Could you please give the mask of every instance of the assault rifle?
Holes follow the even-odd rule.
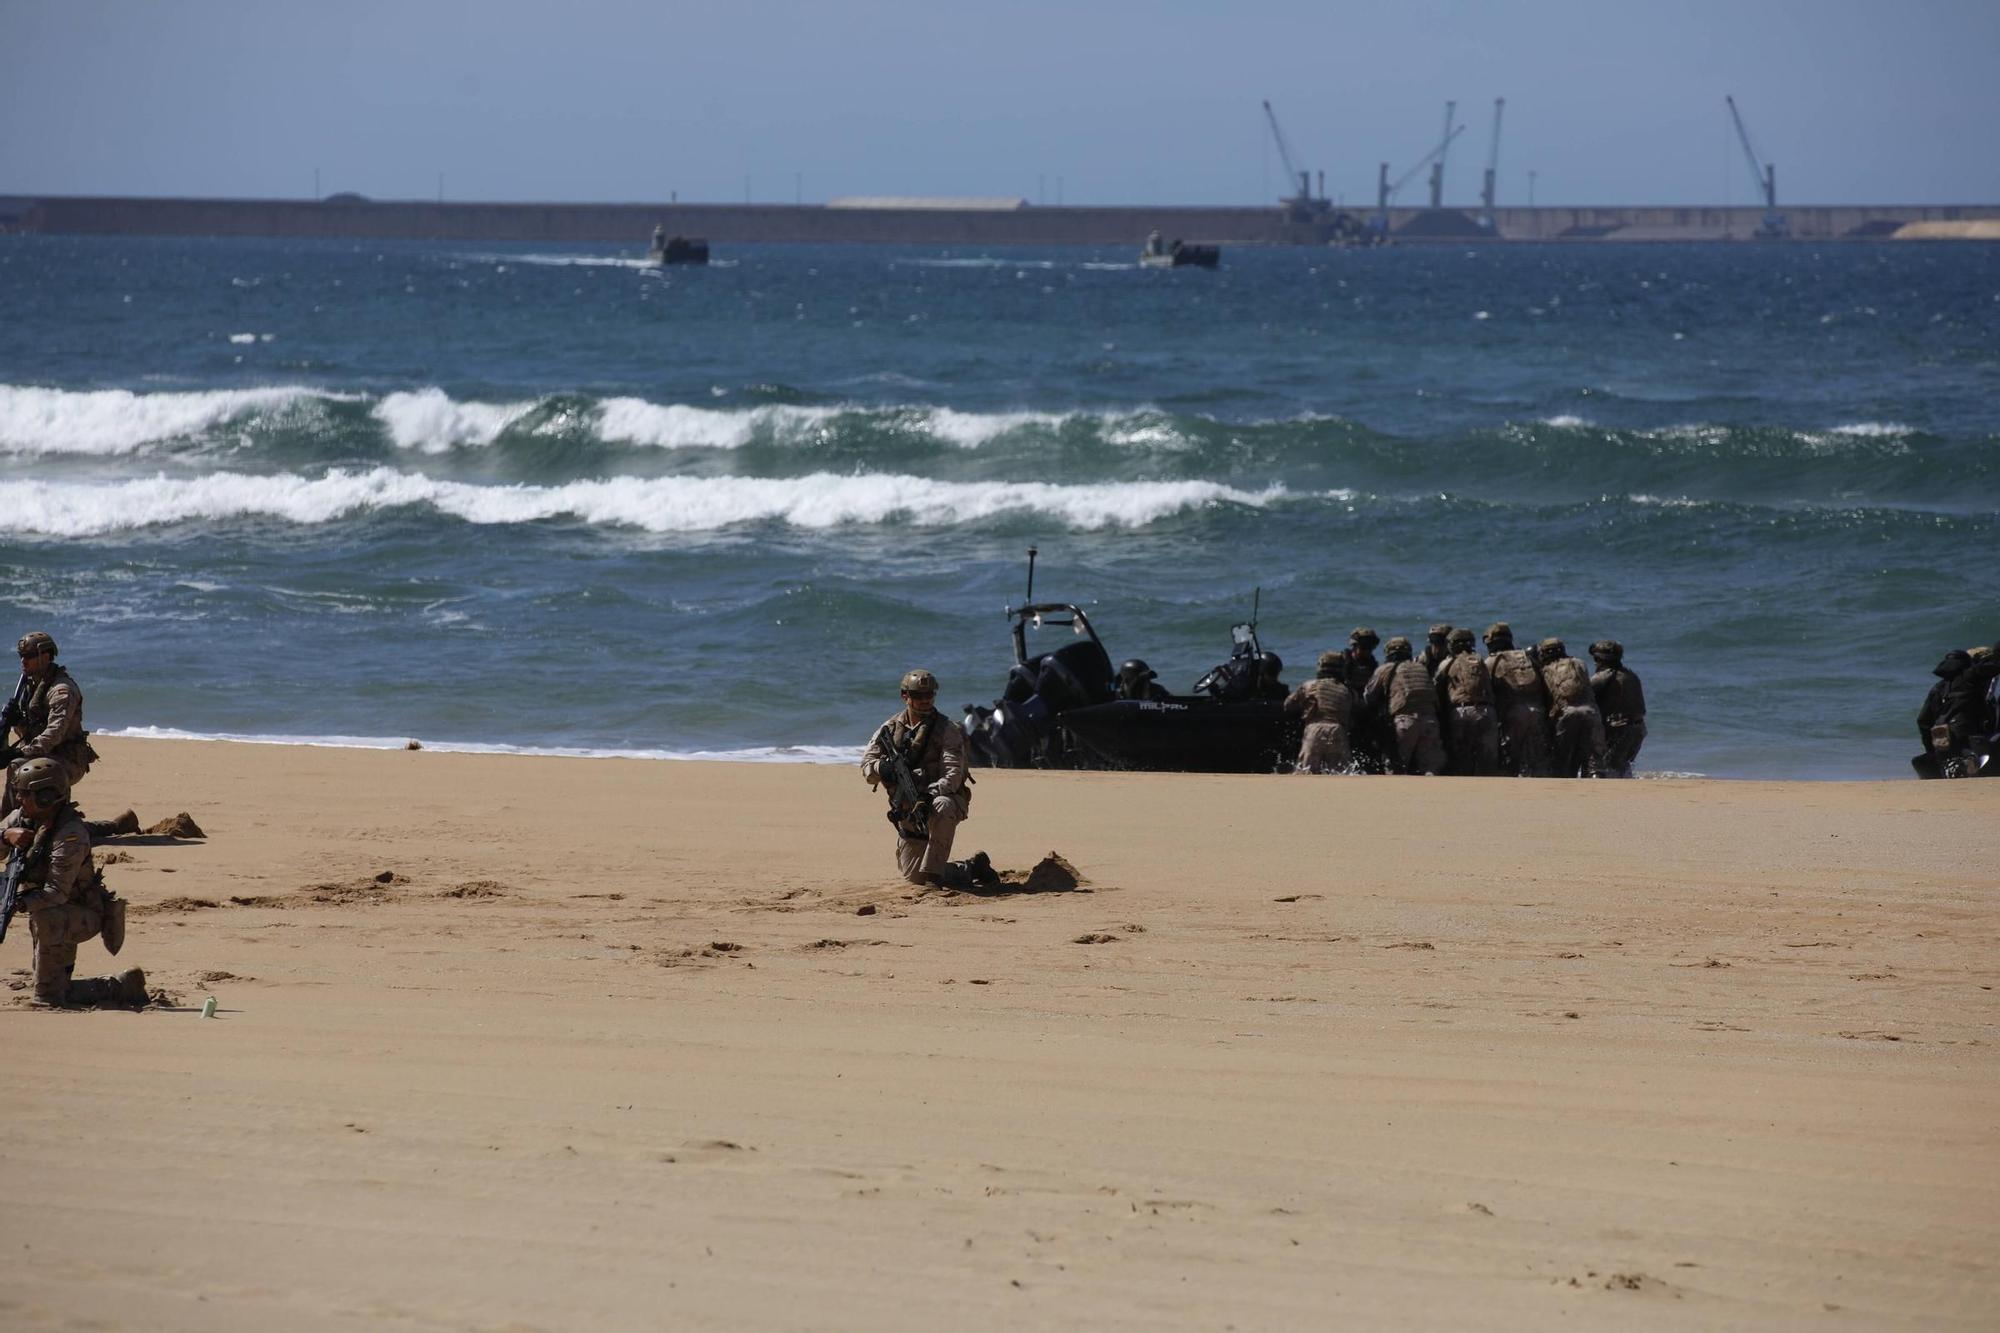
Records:
[[[889,796],[888,819],[904,837],[919,840],[927,838],[930,803],[906,754],[894,743],[890,723],[885,723],[874,738],[884,755]]]
[[[0,705],[0,747],[9,743],[9,732],[23,723],[25,703],[33,688],[33,679],[24,672],[18,680],[16,690],[4,705]]]
[[[4,942],[7,929],[16,910],[21,881],[28,867],[31,844],[14,849],[9,858],[4,873],[4,878],[0,878],[0,942]]]

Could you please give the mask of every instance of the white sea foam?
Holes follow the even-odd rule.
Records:
[[[516,746],[496,743],[419,740],[422,750],[435,752],[581,758],[609,758],[680,761],[841,764],[858,763],[863,747],[817,745],[765,746],[721,750],[648,748],[644,749]],[[98,732],[113,737],[149,740],[200,741],[389,750],[406,750],[410,738],[365,736],[208,733],[156,726],[137,726]]]
[[[1067,419],[1067,415],[1035,412],[970,413],[948,408],[934,408],[924,414],[924,429],[937,438],[965,449],[974,449],[1010,432],[1030,427],[1057,428]]]
[[[710,532],[741,524],[771,520],[806,529],[901,522],[920,527],[948,527],[1014,513],[1042,515],[1076,529],[1143,526],[1174,514],[1220,504],[1262,507],[1290,497],[1280,485],[1254,492],[1205,481],[1162,481],[1068,485],[1033,482],[953,482],[896,474],[823,474],[784,478],[715,477],[625,478],[573,482],[557,486],[473,485],[377,467],[366,471],[334,470],[317,477],[220,472],[194,478],[153,477],[106,484],[32,481],[0,481],[0,510],[16,515],[16,529],[66,536],[90,536],[191,522],[262,518],[315,526],[370,511],[419,505],[476,524],[518,524],[559,518],[657,533]]]
[[[533,410],[535,402],[496,404],[454,401],[441,388],[429,387],[417,391],[390,393],[375,406],[372,414],[383,423],[396,447],[436,454],[458,447],[489,445],[509,426]]]
[[[192,436],[252,412],[280,408],[311,399],[339,400],[351,397],[297,386],[190,392],[135,393],[123,389],[82,391],[0,385],[0,452],[31,454],[116,455],[133,453],[155,442]]]
[[[1913,428],[1902,423],[1859,422],[1832,427],[1828,434],[1860,438],[1900,438],[1914,433]]]
[[[1560,414],[1542,420],[1542,424],[1555,428],[1566,429],[1584,429],[1591,428],[1593,423],[1583,417],[1571,414]]]
[[[619,397],[602,402],[596,430],[605,440],[651,447],[733,449],[749,444],[761,433],[782,440],[796,440],[821,427],[842,409],[785,405],[766,405],[744,409],[717,409],[678,404],[656,404],[637,398]]]

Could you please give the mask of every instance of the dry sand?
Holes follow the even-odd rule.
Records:
[[[1995,1328],[2000,1316],[2000,1081],[1995,1073],[2000,783],[1762,784],[983,774],[962,844],[1019,871],[1058,848],[1088,877],[1084,891],[987,899],[910,892],[896,881],[880,803],[849,769],[589,761],[109,740],[80,796],[93,813],[192,811],[208,843],[129,842],[110,876],[135,906],[126,953],[184,1006],[141,1013],[40,1014],[0,991],[0,1326],[168,1329],[936,1329]],[[5,943],[0,975],[27,966],[26,930]]]

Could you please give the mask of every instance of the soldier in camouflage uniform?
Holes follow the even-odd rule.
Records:
[[[1491,776],[1499,774],[1499,733],[1490,674],[1474,649],[1474,633],[1468,627],[1450,630],[1448,645],[1452,655],[1437,669],[1433,680],[1439,696],[1439,711],[1448,746],[1451,773],[1463,776]]]
[[[1538,652],[1543,682],[1548,694],[1554,741],[1554,766],[1557,776],[1576,778],[1596,776],[1604,760],[1605,734],[1589,673],[1578,659],[1568,656],[1564,641],[1553,637],[1542,640]]]
[[[49,758],[63,766],[70,787],[82,780],[98,757],[88,741],[84,725],[82,692],[67,670],[56,662],[57,646],[51,635],[37,630],[22,636],[16,645],[23,674],[16,699],[20,714],[16,724],[18,743],[8,744],[10,737],[0,734],[0,753],[10,774],[28,759]],[[89,822],[90,834],[97,839],[139,832],[139,821],[133,812],[127,811],[115,820]],[[0,801],[0,810],[11,809],[11,797]]]
[[[1375,773],[1387,771],[1386,757],[1391,746],[1389,737],[1368,710],[1359,706],[1362,695],[1379,667],[1373,651],[1380,641],[1379,634],[1369,626],[1353,629],[1345,655],[1345,682],[1357,703],[1350,731],[1350,740],[1356,764],[1361,771]]]
[[[1549,721],[1546,690],[1537,664],[1528,652],[1515,648],[1511,628],[1507,622],[1495,622],[1483,638],[1489,653],[1484,663],[1488,671],[1501,735],[1501,760],[1503,771],[1516,776],[1549,777],[1550,759]]]
[[[1589,651],[1597,670],[1591,677],[1591,684],[1605,730],[1605,757],[1598,776],[1609,778],[1631,778],[1635,759],[1646,737],[1645,704],[1640,678],[1622,663],[1623,646],[1617,640],[1601,640],[1592,644]]]
[[[1316,679],[1302,684],[1287,697],[1283,706],[1286,716],[1304,718],[1302,741],[1294,772],[1305,774],[1326,774],[1352,771],[1350,740],[1354,709],[1354,696],[1345,683],[1346,657],[1342,653],[1330,651],[1319,654]]]
[[[24,761],[12,775],[18,808],[0,823],[0,836],[9,856],[26,858],[16,909],[28,913],[33,952],[34,1001],[43,1006],[123,1005],[142,1008],[148,1000],[143,971],[133,968],[115,976],[78,980],[72,977],[78,945],[102,932],[114,953],[123,942],[123,905],[106,892],[93,864],[89,836],[71,801],[68,773],[59,760],[41,757]]]
[[[860,770],[871,788],[887,785],[892,803],[890,818],[899,834],[896,856],[899,871],[908,882],[919,885],[961,888],[997,887],[999,882],[984,851],[963,862],[948,861],[957,828],[969,813],[970,794],[963,729],[935,709],[938,682],[930,671],[916,668],[901,678],[901,695],[905,707],[879,728],[864,753]],[[911,767],[921,805],[907,808],[897,805],[894,757],[898,755]]]
[[[1395,636],[1385,646],[1385,660],[1372,677],[1362,696],[1364,711],[1387,721],[1394,743],[1393,762],[1396,773],[1436,775],[1443,771],[1444,759],[1437,714],[1437,697],[1432,680],[1412,658],[1412,646],[1407,638]]]
[[[1432,624],[1427,633],[1427,643],[1417,659],[1427,675],[1435,681],[1438,672],[1442,666],[1453,655],[1449,645],[1450,638],[1454,632],[1454,627],[1448,624]]]

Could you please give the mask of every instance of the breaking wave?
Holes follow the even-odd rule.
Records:
[[[80,391],[0,385],[0,451],[23,454],[121,455],[136,452],[156,443],[198,435],[255,414],[271,415],[310,401],[354,401],[351,397],[298,386],[185,392],[136,393],[122,389]]]
[[[1033,514],[1079,530],[1143,526],[1174,515],[1221,504],[1260,508],[1289,497],[1283,486],[1250,492],[1211,482],[1181,481],[1071,485],[1031,482],[955,482],[905,475],[813,475],[782,478],[724,477],[613,478],[554,485],[479,485],[384,469],[334,469],[315,477],[222,472],[188,478],[155,477],[97,484],[19,481],[0,482],[0,508],[15,516],[15,530],[80,537],[198,522],[269,518],[304,525],[325,524],[368,512],[418,506],[474,524],[523,524],[559,518],[655,533],[711,532],[743,524],[774,521],[802,529],[899,523],[917,527],[947,527],[1017,514]]]

